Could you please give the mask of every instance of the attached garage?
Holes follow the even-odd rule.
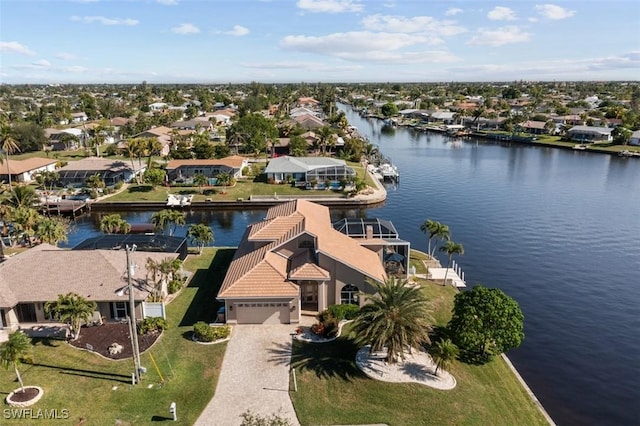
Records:
[[[288,301],[279,301],[277,302],[238,302],[233,304],[236,314],[236,319],[238,324],[287,324],[291,323],[290,312],[290,305]]]

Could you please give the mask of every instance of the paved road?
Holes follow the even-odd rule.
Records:
[[[236,325],[227,347],[214,397],[209,403],[195,424],[199,426],[231,426],[240,425],[242,421],[241,415],[248,410],[263,417],[276,414],[289,419],[295,425],[299,425],[289,394],[289,365],[291,354],[291,333],[296,327],[292,325]]]

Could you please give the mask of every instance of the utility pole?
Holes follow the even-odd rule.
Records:
[[[134,272],[130,257],[130,253],[135,250],[136,246],[134,244],[130,249],[129,245],[126,245],[127,277],[128,282],[129,300],[130,315],[129,318],[131,325],[131,335],[134,363],[136,384],[140,382],[141,367],[137,332],[137,326],[135,318],[135,306],[133,289],[134,290],[132,278]]]

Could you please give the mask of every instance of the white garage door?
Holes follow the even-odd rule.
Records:
[[[274,302],[270,303],[239,303],[235,305],[237,310],[237,320],[239,324],[286,324],[290,323],[289,308],[288,302]]]

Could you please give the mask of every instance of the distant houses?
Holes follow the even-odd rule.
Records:
[[[27,183],[32,182],[37,174],[44,172],[53,172],[56,168],[57,161],[58,160],[38,157],[35,157],[22,160],[5,159],[2,165],[0,163],[0,181],[9,182],[9,174],[12,182]]]

